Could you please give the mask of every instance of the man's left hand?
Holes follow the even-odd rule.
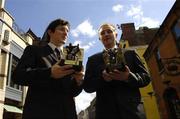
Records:
[[[82,69],[81,71],[73,73],[72,76],[76,81],[78,85],[81,85],[83,80],[84,74],[84,70]]]

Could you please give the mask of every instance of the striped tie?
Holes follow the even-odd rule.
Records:
[[[61,58],[60,51],[56,48],[55,47],[55,51],[57,59],[60,60]]]

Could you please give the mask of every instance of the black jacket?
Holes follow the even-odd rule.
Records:
[[[83,87],[84,85],[84,90],[89,93],[96,92],[96,119],[143,119],[144,117],[143,111],[140,111],[140,107],[142,107],[141,98],[139,88],[148,85],[150,81],[150,78],[145,68],[140,60],[138,55],[133,50],[129,50],[124,53],[125,58],[126,62],[129,67],[131,71],[130,75],[127,81],[118,81],[116,80],[109,82],[104,81],[102,77],[102,72],[105,68],[105,66],[103,58],[102,53],[98,53],[88,58],[88,62],[87,62],[85,75],[84,82]]]
[[[41,118],[48,119],[46,118],[53,119],[76,119],[77,117],[75,107],[74,97],[78,95],[82,90],[82,87],[77,86],[76,81],[69,76],[59,79],[53,79],[51,76],[51,68],[47,66],[43,59],[43,57],[48,57],[51,63],[52,66],[57,61],[52,57],[53,51],[48,45],[43,47],[33,46],[27,46],[13,74],[13,81],[18,84],[25,86],[28,86],[28,90],[27,94],[23,111],[23,119],[30,119]]]

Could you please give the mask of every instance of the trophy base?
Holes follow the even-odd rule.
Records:
[[[69,63],[68,63],[63,59],[62,59],[59,64],[60,66],[69,65],[73,65],[72,69],[74,69],[76,71],[81,71],[83,69],[82,62],[79,62],[79,65],[75,65],[72,63],[73,64]]]
[[[115,67],[120,71],[121,71],[125,72],[126,70],[125,64],[123,63],[120,64]]]
[[[116,69],[120,71],[125,72],[126,71],[125,64],[123,63],[119,64],[115,64],[107,65],[106,70],[107,73],[112,72]]]
[[[76,71],[81,71],[83,67],[78,65],[73,65],[73,69]]]

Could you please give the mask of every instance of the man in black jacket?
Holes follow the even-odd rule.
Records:
[[[23,119],[75,119],[77,118],[75,106],[74,97],[78,95],[82,91],[82,87],[80,83],[83,77],[83,71],[76,72],[72,67],[72,65],[68,65],[60,66],[59,64],[62,53],[62,48],[65,43],[68,36],[69,28],[69,22],[61,19],[56,19],[50,23],[45,32],[42,41],[47,42],[46,45],[40,46],[27,46],[13,74],[13,81],[18,84],[25,86],[28,86],[28,90],[25,103],[23,110]]]
[[[101,26],[98,31],[100,40],[105,48],[103,52],[97,53],[89,57],[87,62],[84,80],[83,87],[85,91],[89,93],[96,92],[96,119],[145,119],[145,114],[141,109],[142,105],[140,92],[138,88],[148,85],[150,81],[150,76],[149,76],[138,55],[132,50],[125,50],[121,49],[123,52],[122,56],[125,62],[124,69],[116,67],[114,68],[108,68],[112,70],[107,70],[107,64],[106,60],[104,56],[104,51],[116,50],[117,49],[116,45],[117,33],[115,26],[107,23]],[[112,56],[108,57],[113,60]]]

